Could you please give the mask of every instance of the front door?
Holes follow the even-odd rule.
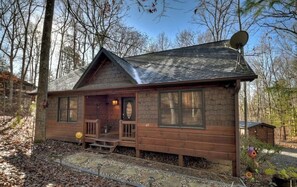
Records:
[[[136,115],[135,102],[135,98],[133,97],[128,97],[126,98],[122,98],[122,120],[127,121],[135,121]]]

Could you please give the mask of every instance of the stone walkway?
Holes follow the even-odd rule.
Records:
[[[120,162],[112,159],[108,158],[108,155],[90,153],[88,152],[81,152],[73,155],[62,157],[61,164],[77,169],[81,171],[90,173],[98,175],[98,169],[101,176],[115,180],[134,186],[150,186],[148,179],[150,178],[154,181],[151,186],[156,187],[199,187],[221,187],[240,186],[238,185],[233,185],[233,181],[230,181],[230,184],[224,183],[217,181],[209,180],[191,176],[179,174],[172,171],[166,171],[157,169],[149,168],[129,163]]]

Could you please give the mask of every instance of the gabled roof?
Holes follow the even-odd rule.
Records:
[[[275,126],[271,125],[261,122],[247,122],[248,129],[249,128],[254,127],[260,125],[261,125],[271,128],[277,128]],[[244,121],[240,121],[239,124],[240,128],[245,128],[245,124]]]
[[[72,90],[79,79],[86,70],[87,68],[87,66],[85,66],[73,71],[66,75],[53,81],[49,83],[48,90],[49,92],[54,91],[61,91]]]
[[[227,46],[228,41],[219,41],[221,42],[216,42],[168,50],[123,58],[121,58],[109,51],[103,48],[99,52],[86,69],[82,68],[72,73],[72,75],[61,78],[50,83],[49,91],[59,91],[76,89],[86,84],[88,77],[92,76],[100,67],[100,63],[104,63],[104,59],[108,59],[126,74],[127,74],[131,81],[135,86],[148,85],[193,82],[204,82],[224,80],[232,80],[239,79],[245,81],[251,81],[257,77],[253,71],[237,51]],[[54,84],[63,84],[63,86],[51,86]]]
[[[2,82],[9,81],[11,74],[9,71],[0,71],[0,82]],[[21,79],[14,75],[12,75],[12,79],[14,83],[14,84],[19,83],[22,81]],[[23,85],[34,87],[34,85],[26,81],[23,81]]]
[[[236,50],[225,46],[227,41],[222,41],[220,42],[216,42],[180,48],[164,51],[152,53],[136,56],[123,58],[130,63],[129,73],[133,75],[134,74],[135,79],[141,84],[149,84],[162,83],[177,82],[200,81],[198,82],[208,81],[212,81],[224,79],[231,79],[252,80],[257,77],[241,56]],[[239,57],[240,62],[237,61]]]

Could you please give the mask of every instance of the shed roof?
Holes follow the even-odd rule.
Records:
[[[50,83],[49,87],[49,91],[64,91],[78,88],[84,85],[87,75],[93,73],[95,67],[101,67],[97,64],[102,62],[102,56],[104,56],[117,65],[131,78],[131,82],[136,86],[162,84],[193,82],[205,82],[223,80],[232,80],[239,79],[245,81],[251,81],[257,77],[253,71],[238,52],[238,51],[227,46],[228,41],[219,41],[221,42],[216,42],[174,49],[158,52],[122,58],[103,48],[99,52],[88,67],[84,67]]]
[[[271,128],[275,128],[275,126],[261,122],[247,122],[248,129],[249,128],[254,127],[260,125],[261,125]],[[243,121],[241,121],[239,122],[240,128],[244,128],[245,126],[245,122]]]

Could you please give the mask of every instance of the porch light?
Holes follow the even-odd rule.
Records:
[[[119,100],[117,99],[113,99],[112,101],[112,105],[119,105]]]

